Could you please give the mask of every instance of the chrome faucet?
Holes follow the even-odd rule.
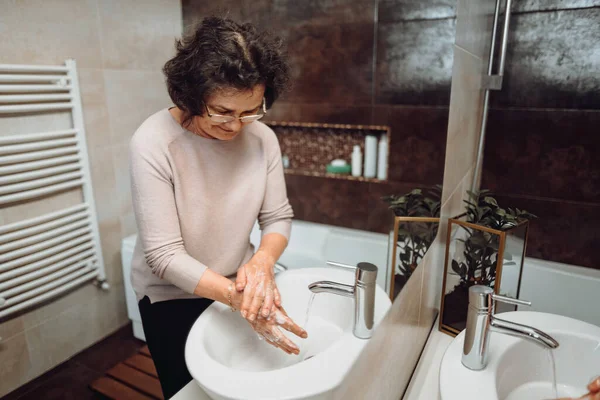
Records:
[[[354,267],[349,265],[328,261],[327,264],[338,267],[355,270],[355,280],[354,285],[350,285],[329,281],[320,281],[312,283],[307,287],[314,293],[329,293],[354,298],[355,307],[353,333],[357,338],[364,339],[369,339],[372,335],[374,324],[374,311],[377,273],[377,267],[371,263],[365,262],[360,262]]]
[[[530,306],[531,302],[516,299],[499,295],[493,293],[493,289],[483,285],[474,285],[469,290],[469,303],[462,359],[462,364],[472,370],[482,370],[487,366],[488,358],[488,349],[490,338],[490,332],[497,332],[529,340],[547,349],[555,349],[560,345],[556,340],[547,334],[535,328],[521,324],[504,320],[496,317],[494,313],[495,304],[496,300],[508,304]]]

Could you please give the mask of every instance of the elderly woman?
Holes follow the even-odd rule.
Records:
[[[274,279],[273,267],[287,245],[293,214],[287,198],[279,144],[273,131],[260,121],[287,85],[289,72],[278,40],[259,32],[250,24],[240,25],[230,20],[212,17],[203,20],[192,35],[176,43],[176,55],[163,66],[168,90],[174,106],[151,115],[137,130],[130,143],[130,168],[133,205],[139,234],[132,265],[132,282],[137,295],[146,339],[166,398],[171,397],[192,379],[185,365],[184,346],[192,324],[214,300],[223,303],[239,313],[264,340],[290,354],[298,354],[299,348],[282,332],[281,327],[303,338],[308,334],[286,315]],[[251,230],[257,219],[262,232],[260,246],[255,250],[249,241]]]

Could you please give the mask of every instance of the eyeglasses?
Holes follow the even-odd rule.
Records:
[[[259,114],[242,116],[238,117],[225,115],[213,114],[209,110],[207,105],[205,104],[206,111],[208,116],[211,121],[218,124],[222,124],[232,122],[239,118],[241,123],[248,123],[256,121],[260,119],[266,115],[266,104],[265,99],[263,96],[262,106],[261,107],[263,112]]]

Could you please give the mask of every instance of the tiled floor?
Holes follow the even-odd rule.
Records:
[[[2,400],[70,400],[105,399],[105,397],[95,393],[89,388],[89,384],[97,378],[102,376],[112,367],[136,353],[146,344],[133,336],[131,325],[127,325],[105,339],[71,358],[71,359],[2,398]]]

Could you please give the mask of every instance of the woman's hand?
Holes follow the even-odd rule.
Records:
[[[256,320],[259,315],[264,318],[268,318],[274,305],[281,306],[281,299],[275,283],[274,270],[273,270],[276,260],[268,253],[259,249],[247,263],[238,269],[236,283],[236,290],[240,292],[243,291],[243,300],[240,309],[242,316],[252,323]]]
[[[600,376],[599,376],[589,383],[587,387],[589,393],[583,396],[578,398],[577,400],[600,400]],[[561,399],[557,399],[560,400],[574,400],[576,399],[563,398]]]
[[[256,332],[268,343],[283,350],[284,351],[289,354],[299,354],[299,347],[293,342],[281,331],[280,327],[302,338],[307,338],[307,332],[294,322],[287,314],[283,308],[274,308],[270,315],[267,319],[257,318],[251,325]]]

